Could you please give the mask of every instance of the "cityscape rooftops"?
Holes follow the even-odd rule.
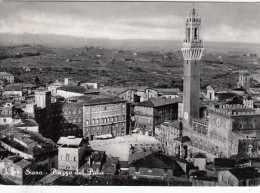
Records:
[[[167,120],[163,123],[162,124],[162,125],[170,127],[179,128],[180,128],[180,122],[177,120],[173,121]]]
[[[23,90],[23,86],[20,84],[10,84],[8,85],[7,85],[4,87],[4,91],[22,91]]]
[[[91,99],[97,99],[108,98],[108,97],[107,95],[97,94],[87,94],[89,95],[80,96],[76,96],[68,98],[67,101],[73,101],[73,100],[77,102],[85,102]]]
[[[244,87],[240,87],[238,88],[234,88],[231,90],[236,91],[245,91],[246,93],[246,89],[242,88]]]
[[[234,168],[227,170],[231,173],[238,179],[240,180],[244,179],[248,179],[259,178],[260,176],[260,175],[256,169],[251,167],[246,167],[244,168]]]
[[[29,127],[38,126],[38,123],[33,119],[22,119],[22,122],[19,123],[14,126],[18,127]]]
[[[35,156],[51,151],[56,148],[56,144],[51,140],[42,136],[41,134],[33,132],[26,130],[15,128],[11,129],[10,129],[5,132],[5,137],[2,138],[1,141],[13,148],[28,154]]]
[[[109,98],[93,99],[89,100],[84,103],[84,107],[85,106],[99,105],[104,104],[119,103],[125,103],[126,101],[122,99],[115,97],[117,98]]]
[[[24,168],[31,164],[32,163],[24,159],[18,155],[12,155],[14,156],[10,156],[5,159],[8,160],[12,162],[13,163],[14,163],[22,168]]]
[[[226,158],[215,158],[213,164],[215,167],[235,167],[236,162],[235,161],[234,159]]]
[[[205,158],[206,159],[207,158],[205,154],[201,153],[197,153],[192,157],[197,158]]]
[[[210,112],[216,112],[224,115],[233,116],[251,115],[258,115],[260,114],[260,110],[258,109],[252,109],[247,107],[242,104],[223,104],[225,105],[221,105],[218,107],[210,107],[208,108]]]
[[[132,87],[104,87],[100,89],[101,93],[102,93],[110,95],[116,96],[128,90],[141,90],[143,91],[149,87],[140,87],[134,86]]]
[[[180,174],[184,173],[185,172],[181,169],[176,161],[170,157],[167,156],[163,154],[155,153],[153,153],[149,155],[133,162],[128,166],[133,167],[138,167],[153,168],[168,169],[172,169],[176,171]]]
[[[14,76],[12,74],[5,72],[0,72],[0,76]]]
[[[149,88],[156,91],[159,93],[164,94],[173,94],[180,93],[181,92],[179,88]]]
[[[182,102],[182,98],[178,97],[180,98],[168,99],[170,98],[153,98],[147,101],[141,102],[136,104],[138,105],[135,106],[153,107],[158,107],[162,106],[169,105],[176,103]]]
[[[87,93],[88,94],[95,93],[99,93],[98,89],[89,89],[83,86],[67,85],[63,85],[65,86],[62,86],[56,90],[61,90],[69,92],[73,92],[83,94]]]

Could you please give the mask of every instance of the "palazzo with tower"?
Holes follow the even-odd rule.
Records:
[[[209,161],[213,161],[214,158],[223,157],[229,158],[229,157],[240,154],[244,154],[250,157],[258,157],[260,152],[259,151],[260,140],[259,136],[260,130],[260,109],[251,105],[247,105],[249,99],[244,99],[242,104],[217,104],[209,101],[206,111],[206,116],[200,115],[200,63],[203,51],[203,42],[200,38],[201,19],[198,15],[197,11],[193,8],[190,12],[186,20],[186,38],[183,42],[183,46],[182,51],[184,59],[184,73],[183,104],[179,106],[183,108],[181,111],[183,113],[180,119],[183,126],[183,135],[175,140],[174,144],[176,155],[186,159],[192,158],[195,153],[204,153]],[[250,83],[250,78],[248,74],[244,74],[239,77],[240,86],[238,87],[244,88],[249,95]]]

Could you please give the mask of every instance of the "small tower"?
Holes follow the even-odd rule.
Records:
[[[190,13],[186,20],[186,38],[183,42],[183,46],[182,51],[184,59],[184,75],[183,96],[184,94],[183,101],[183,110],[184,126],[190,126],[193,118],[199,118],[199,106],[200,84],[200,62],[202,54],[204,49],[203,46],[203,42],[200,38],[201,17],[200,19],[197,12],[193,7]]]
[[[35,91],[35,102],[37,107],[40,108],[46,108],[48,114],[50,113],[51,105],[51,92],[49,91]]]
[[[242,87],[248,91],[249,91],[250,87],[250,73],[247,71],[240,71],[239,74],[239,78],[238,87]]]

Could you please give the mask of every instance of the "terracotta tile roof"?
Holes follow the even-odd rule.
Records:
[[[153,98],[148,101],[141,102],[136,104],[136,106],[152,107],[158,107],[162,106],[169,105],[176,103],[182,102],[182,98],[176,98],[172,99],[164,98]]]
[[[58,90],[62,90],[72,92],[83,94],[88,93],[96,93],[100,92],[96,89],[89,89],[85,87],[81,86],[67,85],[69,86],[63,86],[57,89]]]
[[[237,168],[229,169],[228,171],[233,174],[236,178],[240,180],[245,179],[260,178],[260,175],[256,169],[251,167],[247,167],[243,168]]]
[[[117,98],[107,98],[95,99],[91,99],[85,102],[84,104],[85,106],[94,105],[106,104],[117,103],[121,103],[126,102],[126,101],[122,99],[115,97]]]
[[[4,86],[4,91],[22,91],[23,87],[21,84],[11,84],[7,85],[5,88]]]
[[[60,137],[59,141],[56,143],[59,145],[75,146],[80,146],[81,142],[82,144],[83,139],[81,138],[77,138],[73,136],[69,136],[67,137]]]
[[[181,173],[185,173],[184,172],[180,167],[176,161],[170,157],[163,154],[155,153],[154,153],[145,157],[133,162],[128,166],[132,167],[136,167],[153,168],[168,169],[172,169],[176,171],[181,174]]]

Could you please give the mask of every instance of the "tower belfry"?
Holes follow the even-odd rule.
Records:
[[[203,42],[200,38],[201,17],[200,19],[197,12],[194,7],[190,12],[186,20],[186,37],[183,42],[183,46],[182,51],[184,59],[184,68],[183,103],[183,111],[184,125],[190,126],[192,119],[199,118],[199,106],[200,84],[200,62],[202,54],[204,49],[203,46]]]

